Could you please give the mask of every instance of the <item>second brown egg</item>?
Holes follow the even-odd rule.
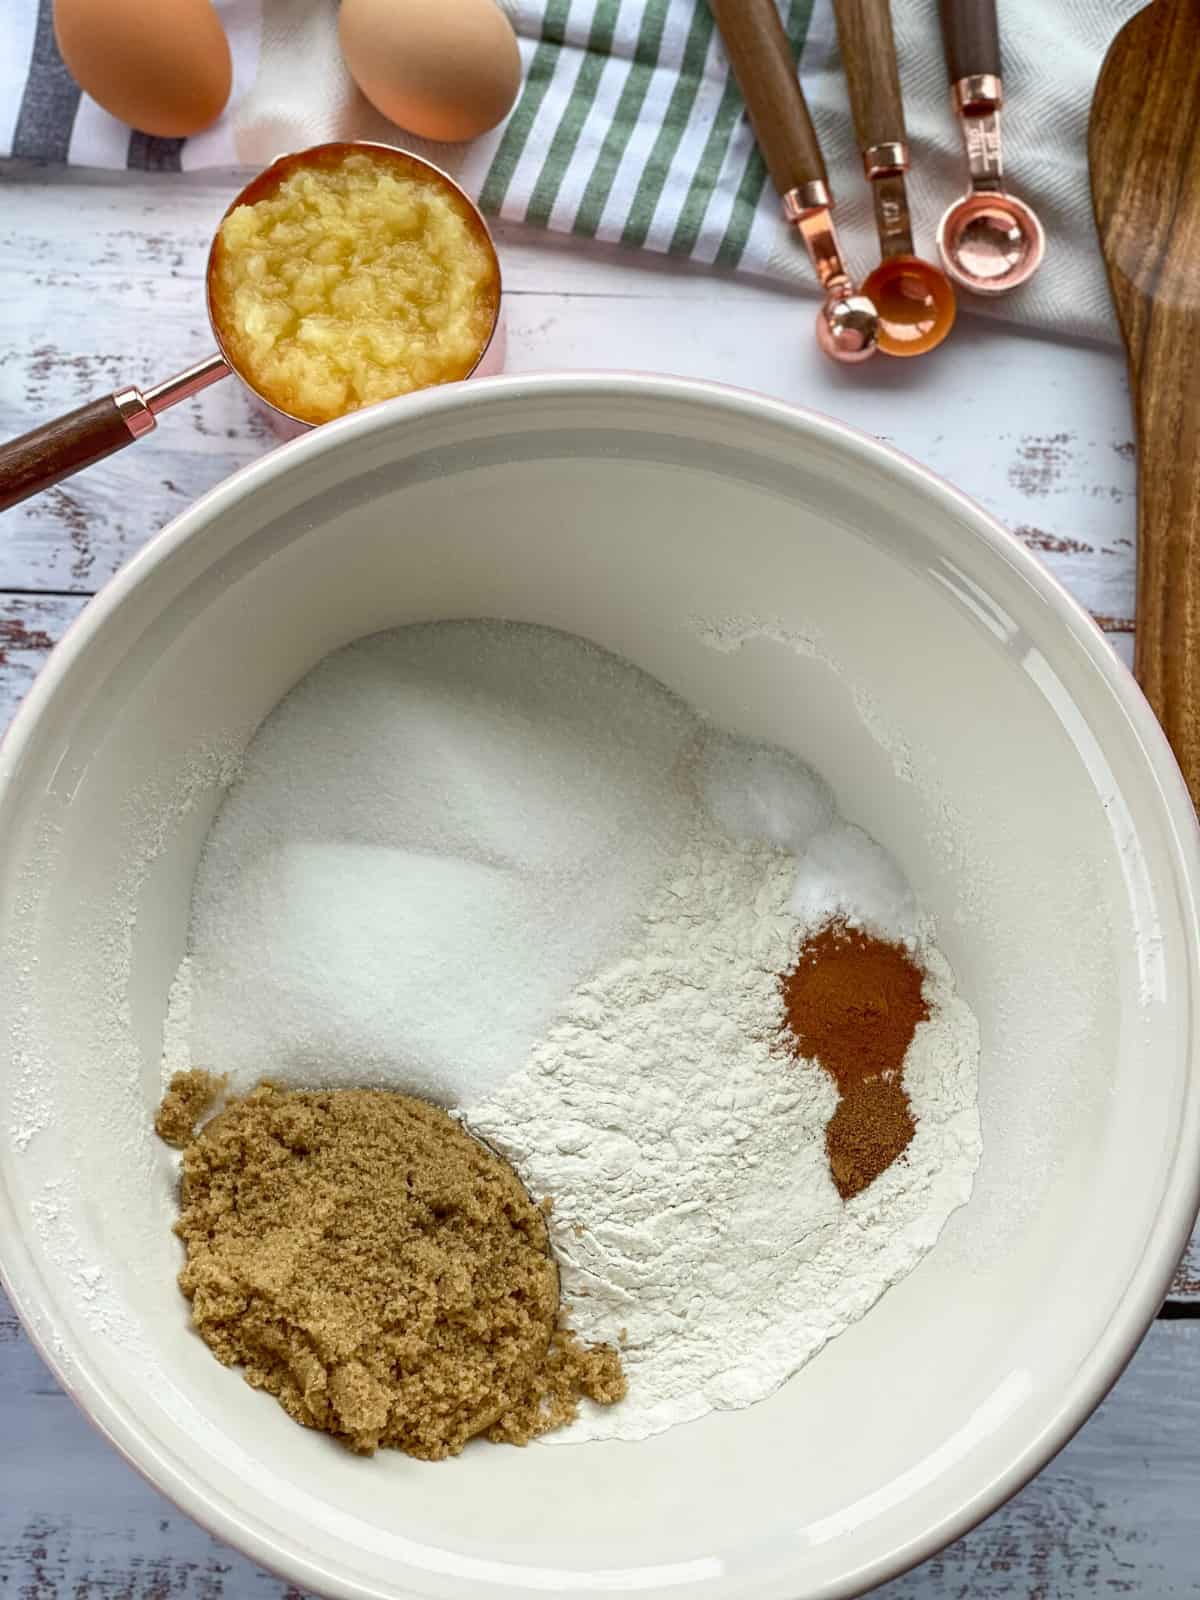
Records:
[[[385,117],[411,133],[433,140],[455,142],[472,139],[496,125],[511,109],[520,86],[521,64],[515,33],[494,0],[343,0],[339,20],[339,38],[346,65],[364,95]]]

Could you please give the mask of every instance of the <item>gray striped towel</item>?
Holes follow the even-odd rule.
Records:
[[[374,113],[349,80],[336,45],[336,0],[214,0],[231,41],[235,71],[231,104],[215,127],[187,141],[152,139],[115,122],[71,82],[54,47],[50,0],[0,0],[0,155],[110,167],[181,169],[263,165],[280,151],[331,138],[370,137],[403,144],[454,172],[489,212],[507,219],[812,286],[803,251],[782,223],[705,0],[502,0],[519,34],[525,73],[522,93],[506,124],[468,146],[434,146],[403,133]],[[1042,215],[1048,238],[1047,262],[1030,285],[989,310],[1031,325],[1106,341],[1117,337],[1091,225],[1085,147],[1087,111],[1094,79],[1111,36],[1142,0],[1001,0],[1006,82],[1005,149],[1014,185]],[[913,159],[910,192],[920,248],[931,252],[935,220],[963,183],[963,167],[947,97],[934,0],[892,0]],[[856,151],[837,57],[831,0],[778,0],[826,153],[851,261],[864,271],[875,257],[871,210]]]

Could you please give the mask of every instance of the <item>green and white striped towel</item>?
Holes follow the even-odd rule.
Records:
[[[356,91],[337,50],[337,0],[215,0],[233,47],[235,72],[232,104],[216,126],[188,142],[149,139],[118,124],[73,86],[54,50],[50,0],[0,0],[0,154],[110,166],[196,167],[263,164],[281,151],[332,138],[369,137],[404,144],[454,172],[493,215],[580,236],[656,250],[701,263],[784,278],[814,287],[800,244],[782,223],[705,0],[501,0],[518,31],[525,73],[521,96],[506,123],[470,146],[434,146],[406,135],[378,116]],[[1085,147],[1087,109],[1096,74],[1111,35],[1143,0],[1000,0],[1006,80],[1005,148],[1015,186],[1041,213],[1049,241],[1046,263],[1032,283],[990,311],[1033,325],[1107,341],[1117,337],[1091,226]],[[936,217],[964,182],[932,0],[892,0],[914,166],[909,186],[920,248],[930,251]],[[827,157],[851,262],[865,270],[875,255],[869,199],[856,152],[837,54],[831,0],[778,0]]]
[[[768,188],[765,169],[742,111],[741,98],[724,61],[706,0],[647,0],[639,6],[604,0],[583,8],[566,0],[518,0],[517,21],[522,33],[539,39],[530,56],[521,100],[498,138],[483,141],[467,155],[462,171],[476,185],[485,211],[566,231],[722,265],[765,271],[777,236],[777,207],[763,202]],[[785,25],[797,60],[803,55],[812,20],[813,0],[784,0]]]

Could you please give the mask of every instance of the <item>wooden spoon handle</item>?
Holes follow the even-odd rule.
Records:
[[[1200,804],[1200,394],[1193,367],[1181,359],[1188,348],[1195,349],[1194,313],[1158,304],[1154,309],[1155,340],[1180,352],[1180,360],[1149,361],[1140,373],[1137,412],[1139,448],[1137,607],[1134,671],[1172,746],[1195,803]]]
[[[1195,0],[1155,0],[1124,25],[1112,42],[1099,76],[1089,126],[1091,185],[1098,233],[1127,351],[1137,426],[1139,461],[1136,674],[1172,745],[1194,801],[1200,807],[1200,389],[1196,375],[1200,357],[1200,313],[1196,291],[1200,241],[1200,153],[1193,110],[1200,101],[1200,7]]]
[[[781,194],[811,182],[827,182],[826,167],[799,81],[791,49],[773,0],[710,0],[711,9],[737,80],[755,136],[777,191]]]
[[[998,24],[995,0],[940,0],[941,27],[949,75],[952,83],[966,77],[985,75],[1002,76],[1002,67]]]
[[[0,444],[0,512],[133,442],[134,437],[111,395],[89,403],[15,439]]]
[[[836,0],[834,5],[842,63],[848,83],[850,103],[860,151],[881,144],[906,141],[902,96],[890,12],[890,0]]]

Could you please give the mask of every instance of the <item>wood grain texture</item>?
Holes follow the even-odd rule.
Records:
[[[1200,1223],[1198,1223],[1178,1268],[1172,1286],[1171,1297],[1172,1301],[1200,1308]]]
[[[890,1600],[1097,1600],[1107,1596],[1200,1596],[1200,1497],[1195,1493],[1200,1416],[1200,1322],[1156,1323],[1121,1383],[1071,1445],[1027,1488],[988,1522],[913,1573],[876,1592]],[[50,1379],[0,1295],[0,1412],[6,1447],[0,1451],[0,1594],[30,1600],[298,1600],[297,1592],[202,1532],[120,1460]]]
[[[777,191],[782,194],[808,183],[827,180],[826,168],[789,45],[774,0],[708,0],[744,101],[755,137]]]
[[[5,729],[52,648],[86,604],[84,596],[0,595],[0,736]]]
[[[859,150],[881,143],[906,140],[902,94],[891,20],[890,0],[833,0],[840,57],[846,80]]]
[[[78,186],[59,171],[24,174],[26,169],[0,168],[0,439],[9,438],[82,403],[131,383],[146,388],[208,353],[212,347],[202,291],[203,266],[211,234],[232,185],[211,179],[194,190],[177,179],[125,193],[118,174],[94,175]],[[274,443],[266,423],[236,385],[218,385],[167,415],[149,437],[0,516],[0,588],[94,591],[161,526],[207,489]]]
[[[0,441],[0,512],[135,442],[113,396],[102,396],[12,439]]]
[[[1171,742],[1195,801],[1200,804],[1200,390],[1195,377],[1200,358],[1200,157],[1200,5],[1195,0],[1156,0],[1119,32],[1101,69],[1088,126],[1092,192],[1099,235],[1128,353],[1142,463],[1138,505],[1138,536],[1136,673]]]

